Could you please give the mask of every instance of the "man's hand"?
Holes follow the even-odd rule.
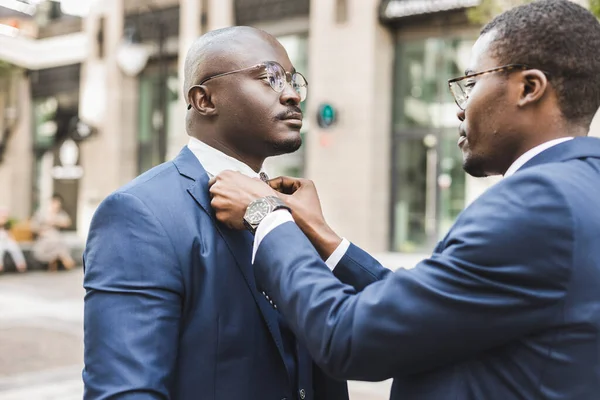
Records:
[[[340,244],[342,240],[328,225],[325,221],[317,191],[314,184],[311,180],[286,177],[279,177],[269,181],[269,185],[280,193],[279,196],[293,211],[293,216],[296,223],[309,239],[324,260],[328,258]]]
[[[218,221],[233,229],[241,230],[245,229],[243,218],[249,203],[261,197],[277,195],[271,187],[260,180],[250,178],[238,172],[230,171],[225,171],[220,174],[209,181],[209,188],[212,198],[211,203]]]

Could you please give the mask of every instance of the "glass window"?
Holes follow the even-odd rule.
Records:
[[[67,230],[75,230],[77,226],[77,216],[79,181],[75,179],[59,179],[52,174],[53,167],[60,165],[60,145],[67,139],[71,138],[72,121],[77,118],[78,112],[79,92],[65,91],[49,97],[38,97],[32,99],[32,126],[34,158],[31,199],[31,207],[32,211],[36,210],[51,198],[52,194],[56,193],[62,196],[64,209],[69,215],[73,223]],[[79,165],[81,160],[77,160]]]
[[[48,97],[50,98],[36,99],[33,102],[33,113],[34,147],[42,150],[46,150],[50,148],[54,145],[56,133],[58,129],[56,120],[56,116],[58,108],[58,100],[54,97]]]
[[[169,65],[167,81],[161,83],[157,65],[151,65],[140,75],[139,84],[139,113],[138,136],[138,172],[142,173],[165,161],[161,154],[166,151],[169,141],[177,132],[173,131],[180,128],[176,122],[179,96],[177,72],[175,65]],[[165,109],[160,111],[161,102],[159,98],[160,90],[163,90]],[[162,142],[166,148],[161,150],[161,135],[165,135]]]
[[[444,236],[465,205],[465,174],[462,168],[462,155],[457,145],[459,121],[456,116],[457,108],[447,87],[447,80],[463,74],[474,40],[458,38],[427,38],[400,42],[396,52],[397,62],[395,81],[393,149],[392,194],[393,209],[391,250],[405,252],[430,251],[439,239]]]

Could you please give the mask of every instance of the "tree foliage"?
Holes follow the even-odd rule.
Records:
[[[600,0],[590,0],[590,9],[593,14],[597,17],[600,18]]]

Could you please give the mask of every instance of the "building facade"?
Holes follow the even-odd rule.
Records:
[[[182,63],[192,41],[206,31],[237,24],[255,26],[274,34],[285,46],[296,69],[304,73],[310,83],[309,97],[304,107],[303,147],[296,153],[268,160],[267,168],[272,175],[302,176],[315,180],[328,222],[341,234],[370,251],[378,253],[427,253],[449,228],[461,210],[499,178],[478,180],[468,177],[461,169],[461,154],[456,146],[458,123],[455,104],[447,88],[448,79],[462,74],[480,27],[469,22],[465,11],[478,2],[473,0],[199,0],[153,0],[151,9],[143,0],[105,0],[97,3],[72,31],[48,33],[49,37],[27,38],[26,54],[20,54],[14,38],[0,38],[0,58],[20,66],[21,74],[11,93],[21,93],[12,104],[18,104],[22,116],[7,143],[6,155],[0,166],[0,184],[11,189],[0,191],[0,204],[9,206],[17,218],[25,218],[53,192],[62,193],[81,239],[85,238],[93,212],[108,194],[149,168],[175,156],[188,140],[183,126],[186,109],[182,96]],[[51,50],[42,64],[34,55],[49,44],[72,47],[61,59]],[[6,55],[2,41],[6,41],[13,52]]]

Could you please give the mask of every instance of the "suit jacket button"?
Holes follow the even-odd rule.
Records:
[[[306,393],[304,389],[300,389],[299,393],[300,395],[300,399],[303,400],[306,398]]]

